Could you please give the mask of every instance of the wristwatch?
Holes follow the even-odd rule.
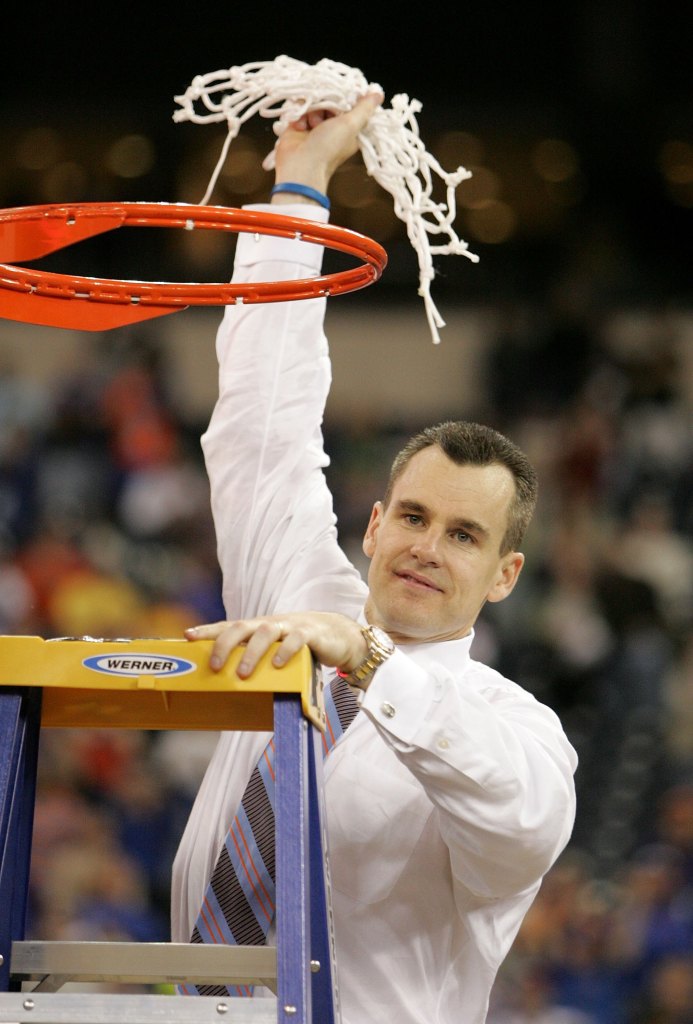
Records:
[[[345,673],[337,669],[337,674],[350,685],[360,689],[365,690],[377,668],[395,652],[395,646],[388,634],[378,627],[370,625],[361,629],[368,646],[368,651],[365,659],[354,669],[350,673]]]

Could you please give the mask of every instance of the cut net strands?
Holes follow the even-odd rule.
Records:
[[[432,258],[436,255],[463,255],[475,263],[478,259],[452,227],[456,216],[455,190],[472,173],[463,167],[447,173],[422,144],[415,115],[421,110],[421,103],[403,94],[393,96],[391,108],[377,107],[358,140],[367,173],[393,197],[396,216],[405,223],[408,237],[418,257],[420,295],[423,299],[433,343],[440,343],[438,328],[446,326],[431,297],[431,284],[435,275]],[[369,83],[359,70],[325,58],[313,66],[282,54],[273,61],[255,62],[195,77],[185,93],[174,98],[181,108],[172,115],[175,122],[190,121],[201,124],[226,120],[229,132],[201,205],[208,203],[230,148],[242,125],[255,114],[275,119],[274,132],[279,137],[290,124],[312,109],[324,109],[339,113],[350,109],[363,94],[383,90],[376,83]],[[432,196],[436,176],[445,183],[446,202],[434,202]],[[263,160],[264,170],[274,169],[274,148]],[[447,240],[431,243],[446,236]]]

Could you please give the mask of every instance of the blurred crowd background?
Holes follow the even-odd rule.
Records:
[[[693,109],[687,45],[690,16],[624,0],[567,11],[487,9],[470,15],[480,48],[436,35],[441,58],[395,62],[390,29],[362,40],[343,22],[336,41],[258,37],[246,29],[242,54],[193,25],[185,54],[160,44],[156,89],[151,85],[152,45],[113,24],[114,51],[131,54],[131,94],[99,48],[100,69],[78,95],[56,87],[52,108],[44,100],[62,69],[47,37],[31,83],[0,98],[0,206],[97,200],[198,201],[218,156],[224,131],[169,126],[173,93],[185,89],[193,74],[286,52],[312,62],[326,55],[357,66],[391,92],[407,91],[423,100],[422,136],[447,169],[463,162],[475,175],[459,192],[460,233],[481,256],[480,265],[438,259],[432,295],[451,325],[442,332],[445,351],[474,343],[469,366],[460,368],[458,402],[450,401],[451,379],[436,380],[435,358],[418,383],[423,403],[358,401],[359,416],[345,414],[351,396],[338,391],[326,414],[325,433],[342,544],[365,573],[359,538],[393,455],[412,432],[430,421],[431,395],[444,390],[438,417],[479,418],[524,446],[541,475],[541,501],[526,543],[527,563],[512,599],[484,610],[472,650],[557,710],[579,754],[577,819],[572,843],[548,876],[498,977],[488,1024],[693,1024],[693,297],[690,282],[693,194]],[[212,379],[201,402],[184,400],[196,386],[194,366],[182,374],[164,320],[89,337],[56,362],[47,330],[0,323],[0,633],[45,636],[178,636],[186,625],[223,618],[208,490],[199,442],[211,405]],[[171,859],[215,738],[209,734],[47,730],[42,734],[30,889],[29,938],[167,940]],[[378,285],[330,305],[328,320],[343,337],[358,331],[360,352],[396,351],[402,318],[430,345],[415,289],[416,259],[388,198],[367,180],[357,158],[336,179],[332,222],[370,234],[388,248],[389,266]],[[141,241],[104,236],[82,255],[56,254],[51,269],[155,279],[225,280],[230,262],[227,239],[151,232]],[[232,206],[264,198],[269,177],[258,165],[272,143],[271,127],[247,125],[219,182],[216,202]],[[199,375],[207,374],[215,321],[188,317],[189,347],[201,353]],[[74,62],[94,56],[79,27],[66,51]],[[375,313],[393,316],[390,334],[367,328]],[[95,81],[111,91],[106,117]],[[386,41],[394,62],[382,64]]]

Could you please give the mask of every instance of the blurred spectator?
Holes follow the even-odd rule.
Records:
[[[673,955],[685,955],[693,950],[693,893],[686,883],[684,856],[676,848],[660,842],[638,849],[621,871],[621,889],[618,904],[613,913],[609,958],[622,964],[628,971],[638,988],[642,988],[646,978],[660,961]]]
[[[595,1024],[628,1024],[627,1011],[633,992],[633,984],[627,971],[609,956],[612,920],[613,892],[591,880],[584,885],[578,894],[564,932],[558,938],[558,943],[549,953],[546,966],[555,1002],[581,1011],[594,1019]]]
[[[47,522],[20,549],[17,554],[17,562],[32,590],[34,607],[40,626],[39,632],[46,635],[55,635],[51,618],[51,605],[58,587],[73,573],[89,571],[89,562],[73,537],[67,535],[54,524]],[[64,635],[59,631],[57,635]]]
[[[487,1019],[487,1024],[596,1024],[596,1018],[580,1009],[561,1005],[554,1000],[553,986],[545,966],[529,962],[523,965],[523,970],[513,981],[512,987],[505,995],[508,1004],[502,1008],[491,1006]],[[497,993],[494,1001],[498,1001],[501,996]]]
[[[693,956],[690,951],[686,954],[673,955],[658,962],[649,975],[641,995],[641,1004],[633,1011],[632,1024],[690,1024],[693,1020]]]
[[[675,766],[683,766],[684,773],[687,766],[693,766],[693,630],[682,640],[678,656],[672,663],[666,679],[666,692],[667,704],[670,709],[670,725],[666,739],[670,759]]]
[[[31,872],[30,906],[28,934],[39,939],[128,939],[138,941],[161,941],[167,938],[167,922],[153,907],[148,897],[146,878],[135,862],[118,842],[116,833],[103,807],[89,801],[71,783],[49,781],[43,773],[36,805]]]
[[[161,356],[156,347],[135,335],[130,340],[130,348],[125,352],[123,361],[104,386],[100,400],[103,419],[108,434],[112,460],[116,466],[125,472],[150,466],[155,466],[167,461],[175,449],[177,443],[178,427],[173,410],[167,406],[162,374]]]
[[[35,632],[32,611],[34,592],[29,579],[10,551],[3,551],[0,545],[0,634],[28,634]]]
[[[655,808],[655,831],[662,841],[670,846],[680,854],[684,885],[688,888],[689,897],[693,900],[693,784],[684,780],[665,789],[660,796]]]
[[[0,537],[4,544],[15,539],[22,542],[30,538],[36,523],[38,512],[35,493],[37,462],[45,433],[49,427],[52,413],[48,390],[36,382],[21,375],[3,359],[0,363]]]
[[[132,470],[124,481],[120,491],[118,503],[118,515],[125,529],[134,537],[177,538],[179,532],[189,524],[199,521],[204,517],[209,507],[209,489],[206,475],[199,463],[183,453],[177,438],[169,450],[161,454],[155,462]]]
[[[609,563],[622,574],[648,583],[653,589],[657,602],[657,609],[662,621],[676,634],[688,629],[693,619],[693,547],[688,539],[675,528],[674,515],[670,497],[660,491],[646,490],[635,498],[626,520],[614,530],[609,551]]]

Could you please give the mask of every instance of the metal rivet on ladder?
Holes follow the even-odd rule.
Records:
[[[1,967],[4,963],[4,957],[1,953],[0,955],[0,965]]]
[[[310,960],[310,969],[312,973],[317,973],[321,970],[321,965],[319,960]]]
[[[296,1006],[292,1005],[285,1005],[283,1009],[286,1014],[289,1015],[296,1014],[297,1010]]]
[[[34,1000],[30,999],[26,999],[23,1003],[23,1008],[26,1010],[32,1010],[35,1006]]]
[[[218,1003],[216,1008],[217,1013],[222,1014],[228,1012],[228,1005],[224,1003]]]

